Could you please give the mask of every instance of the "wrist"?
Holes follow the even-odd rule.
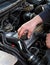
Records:
[[[43,23],[43,22],[42,18],[38,15],[36,16],[31,20],[33,25],[34,23],[35,25],[35,26],[41,23]]]

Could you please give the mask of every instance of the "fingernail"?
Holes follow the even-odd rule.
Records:
[[[28,40],[30,37],[31,36],[28,36]]]

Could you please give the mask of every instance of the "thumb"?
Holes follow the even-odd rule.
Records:
[[[29,32],[28,34],[28,38],[30,38],[32,33],[33,32]]]

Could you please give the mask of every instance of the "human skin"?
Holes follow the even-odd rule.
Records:
[[[50,33],[48,33],[46,39],[46,44],[49,49],[50,47]]]
[[[36,27],[37,24],[42,23],[43,23],[43,22],[42,18],[38,15],[36,16],[32,19],[26,23],[23,24],[18,30],[18,34],[19,38],[26,33],[26,30],[28,30],[28,37],[29,39],[31,35]],[[46,41],[46,45],[49,49],[50,47],[50,34],[47,34]]]
[[[19,39],[22,35],[24,35],[26,30],[28,30],[28,37],[29,39],[32,33],[36,27],[36,25],[42,22],[42,20],[40,16],[38,15],[36,16],[32,19],[26,23],[23,24],[18,30]]]

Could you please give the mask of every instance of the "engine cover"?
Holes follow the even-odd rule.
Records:
[[[19,60],[16,58],[12,55],[7,53],[0,50],[0,65],[13,65]]]

